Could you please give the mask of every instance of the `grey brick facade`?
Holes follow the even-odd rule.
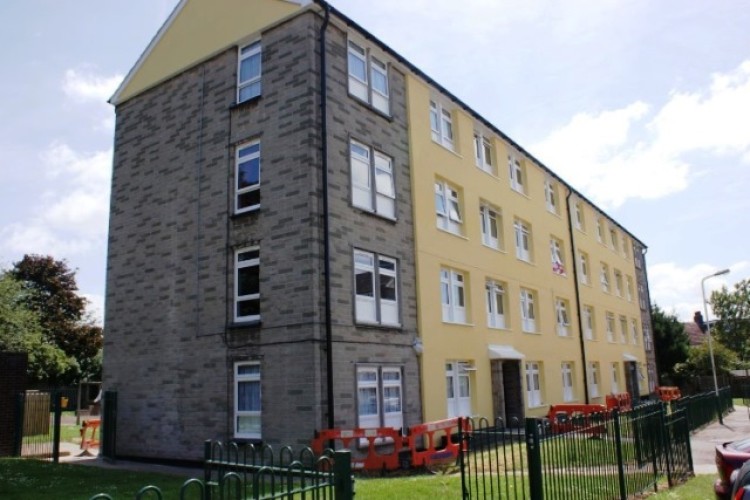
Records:
[[[104,386],[118,392],[117,455],[178,459],[200,459],[204,439],[233,439],[235,361],[260,360],[262,400],[262,441],[274,445],[308,445],[315,430],[327,427],[327,398],[321,165],[321,126],[318,39],[322,18],[309,10],[262,33],[262,97],[236,105],[237,47],[230,48],[117,106],[108,263],[104,361]],[[357,426],[357,365],[396,366],[402,368],[404,426],[421,422],[418,362],[412,346],[417,326],[415,269],[404,76],[394,63],[389,70],[391,116],[387,118],[347,93],[347,32],[331,24],[327,30],[328,149],[330,245],[335,425],[343,427]],[[397,258],[400,328],[364,327],[354,320],[353,253],[356,248]],[[349,150],[350,137],[366,143],[392,157],[397,198],[395,222],[352,207]],[[260,324],[233,324],[234,251],[249,245],[260,247]],[[254,138],[261,141],[260,210],[234,215],[234,161],[236,146]]]

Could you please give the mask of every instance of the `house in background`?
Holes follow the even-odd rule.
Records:
[[[118,394],[117,455],[156,458],[199,459],[204,439],[239,440],[298,446],[307,445],[318,428],[401,427],[452,416],[520,417],[542,415],[553,402],[602,402],[607,393],[630,392],[635,399],[650,391],[648,288],[643,261],[644,244],[475,111],[325,1],[247,0],[182,0],[111,99],[117,113],[109,240],[103,385]]]

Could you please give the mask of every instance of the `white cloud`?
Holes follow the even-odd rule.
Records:
[[[86,306],[86,312],[97,325],[103,325],[104,315],[104,296],[97,294],[91,294],[83,293],[82,295],[88,302]]]
[[[674,313],[683,321],[691,321],[695,311],[703,311],[702,298],[701,280],[720,269],[708,264],[697,264],[687,268],[682,268],[672,262],[653,264],[648,267],[649,284],[652,301],[670,313]],[[747,271],[750,267],[750,261],[739,261],[730,266],[730,274],[714,277],[705,281],[706,298],[709,298],[712,291],[720,289],[723,285],[729,288],[735,283],[746,277]],[[709,314],[713,316],[710,306],[709,307]]]
[[[655,199],[686,189],[696,170],[687,157],[688,153],[701,152],[738,156],[743,161],[750,161],[750,112],[750,59],[731,72],[713,75],[711,84],[706,90],[693,92],[672,92],[663,106],[651,113],[651,105],[638,101],[619,109],[601,112],[597,114],[579,113],[569,123],[529,149],[549,166],[576,187],[604,206],[617,207],[630,198]]]
[[[66,95],[71,98],[78,101],[96,101],[104,104],[112,95],[124,78],[121,74],[116,74],[112,76],[103,76],[97,75],[90,71],[86,72],[80,70],[68,69],[65,74],[63,82],[63,90]]]

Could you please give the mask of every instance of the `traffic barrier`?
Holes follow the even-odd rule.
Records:
[[[676,400],[681,398],[681,392],[679,388],[674,386],[656,386],[656,393],[660,400],[666,402]]]
[[[399,458],[404,445],[404,438],[399,430],[388,427],[370,429],[358,428],[349,430],[331,429],[316,431],[311,448],[317,455],[321,455],[331,441],[340,443],[341,447],[334,445],[335,451],[343,448],[351,450],[352,460],[352,467],[356,469],[373,470],[396,470],[399,466]]]
[[[461,450],[461,444],[452,438],[459,434],[459,426],[464,425],[464,431],[468,430],[465,424],[466,420],[458,418],[452,418],[443,420],[415,425],[409,428],[408,439],[408,447],[411,451],[411,467],[426,466],[457,459],[458,455]]]
[[[91,419],[83,421],[80,431],[81,437],[81,443],[80,447],[85,455],[90,447],[99,447],[99,441],[98,432],[100,424],[100,419]]]
[[[618,394],[611,394],[607,395],[605,399],[607,410],[611,410],[616,408],[620,411],[628,411],[632,409],[632,403],[631,398],[629,393],[620,393]]]
[[[556,434],[580,430],[593,435],[600,435],[606,433],[606,428],[602,423],[608,410],[606,406],[599,404],[559,404],[551,406],[547,417],[549,421],[552,432]]]

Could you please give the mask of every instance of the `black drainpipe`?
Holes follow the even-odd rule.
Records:
[[[334,402],[332,336],[331,301],[330,282],[330,248],[329,225],[328,186],[327,98],[326,79],[326,38],[325,34],[330,18],[330,7],[323,2],[318,2],[324,9],[324,20],[320,30],[320,89],[321,111],[321,157],[323,200],[324,273],[325,307],[326,358],[327,382],[327,411],[328,417],[327,421],[329,430],[334,428]]]
[[[571,254],[573,259],[571,265],[573,272],[578,325],[582,365],[583,381],[585,400],[585,404],[589,404],[588,378],[585,345],[585,341],[583,333],[582,312],[576,256],[575,244],[572,217],[572,213],[570,205],[570,198],[573,192],[569,189],[566,198],[566,204],[568,228],[571,247]]]

